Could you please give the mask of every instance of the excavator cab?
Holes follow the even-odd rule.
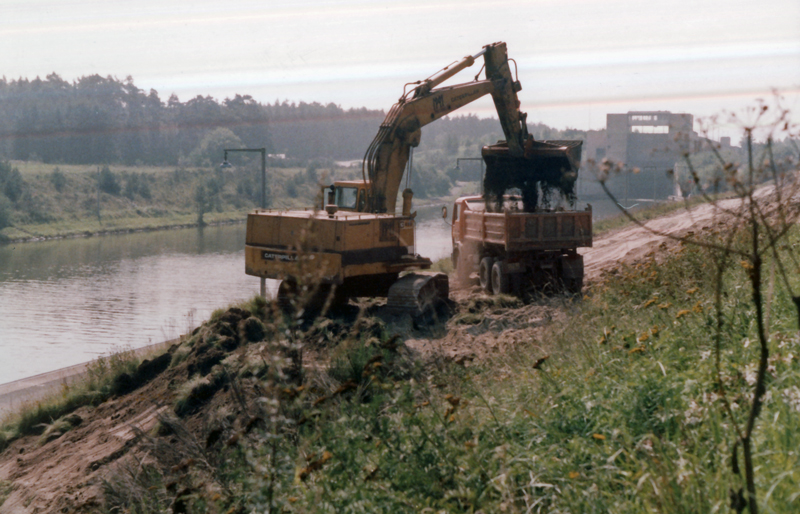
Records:
[[[336,211],[359,212],[367,212],[369,183],[362,181],[338,181],[328,187],[328,194],[322,196],[327,198],[326,203],[323,207],[325,211],[329,206],[335,206]]]

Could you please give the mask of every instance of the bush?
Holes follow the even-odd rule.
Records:
[[[12,222],[12,214],[11,203],[6,196],[0,193],[0,230],[6,227],[11,226]]]
[[[132,200],[138,195],[146,200],[151,198],[151,194],[148,182],[148,177],[143,173],[129,173],[131,174],[124,174],[125,184],[123,195]]]
[[[116,196],[120,194],[121,188],[117,175],[110,170],[108,166],[104,166],[100,172],[98,179],[98,186],[101,191]]]
[[[0,182],[2,185],[2,192],[13,202],[17,202],[25,191],[25,182],[17,168],[11,168],[8,163],[0,163]]]
[[[55,167],[50,176],[50,180],[53,186],[57,192],[62,192],[67,183],[66,177],[63,172],[62,173],[58,167]]]
[[[227,128],[218,128],[211,131],[207,132],[195,150],[193,150],[190,156],[190,160],[195,164],[199,166],[208,165],[216,167],[223,158],[225,148],[230,149],[242,148],[244,145],[242,141],[234,132]]]

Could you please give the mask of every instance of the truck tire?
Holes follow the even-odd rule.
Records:
[[[297,283],[292,279],[285,279],[280,282],[276,298],[279,306],[285,311],[287,311],[291,309],[297,297]]]
[[[493,291],[492,286],[491,275],[493,263],[493,259],[490,257],[485,257],[480,261],[479,272],[480,286],[487,292],[491,294]]]
[[[574,254],[562,256],[560,263],[560,277],[564,285],[565,290],[571,294],[578,294],[582,291],[584,271],[583,257],[579,254],[573,253]]]
[[[494,262],[491,271],[491,279],[492,289],[495,294],[510,294],[510,279],[506,270],[505,261],[499,260]]]
[[[452,252],[451,260],[456,274],[457,281],[462,285],[466,284],[469,275],[469,271],[467,268],[467,263],[462,261],[462,257],[459,248],[454,248]]]
[[[583,285],[583,277],[579,278],[575,278],[565,279],[565,287],[568,293],[577,295],[581,293]]]

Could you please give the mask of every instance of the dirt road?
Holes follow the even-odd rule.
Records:
[[[716,207],[709,204],[702,204],[688,211],[683,209],[671,214],[648,221],[644,227],[632,226],[610,232],[594,240],[593,247],[581,251],[584,257],[585,277],[588,283],[599,279],[603,272],[613,268],[621,263],[632,262],[645,255],[666,240],[685,234],[689,231],[699,231],[712,226],[718,222],[722,210],[733,210],[742,204],[738,199],[722,200]],[[770,193],[767,187],[759,191],[759,196]]]

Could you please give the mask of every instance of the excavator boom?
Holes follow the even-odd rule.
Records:
[[[512,76],[505,43],[499,42],[486,46],[479,52],[441,70],[428,79],[412,83],[415,87],[405,93],[390,110],[365,155],[362,165],[363,179],[370,182],[371,192],[370,213],[395,213],[399,189],[412,147],[419,146],[422,127],[488,94],[492,96],[506,140],[484,157],[487,163],[487,174],[510,175],[519,183],[519,175],[524,176],[523,181],[534,182],[535,175],[544,173],[569,177],[576,172],[578,159],[574,160],[574,149],[534,141],[527,132],[526,114],[519,110],[520,103],[517,94],[521,89],[520,82]],[[457,85],[437,88],[441,83],[470,66],[483,55],[486,79]]]

